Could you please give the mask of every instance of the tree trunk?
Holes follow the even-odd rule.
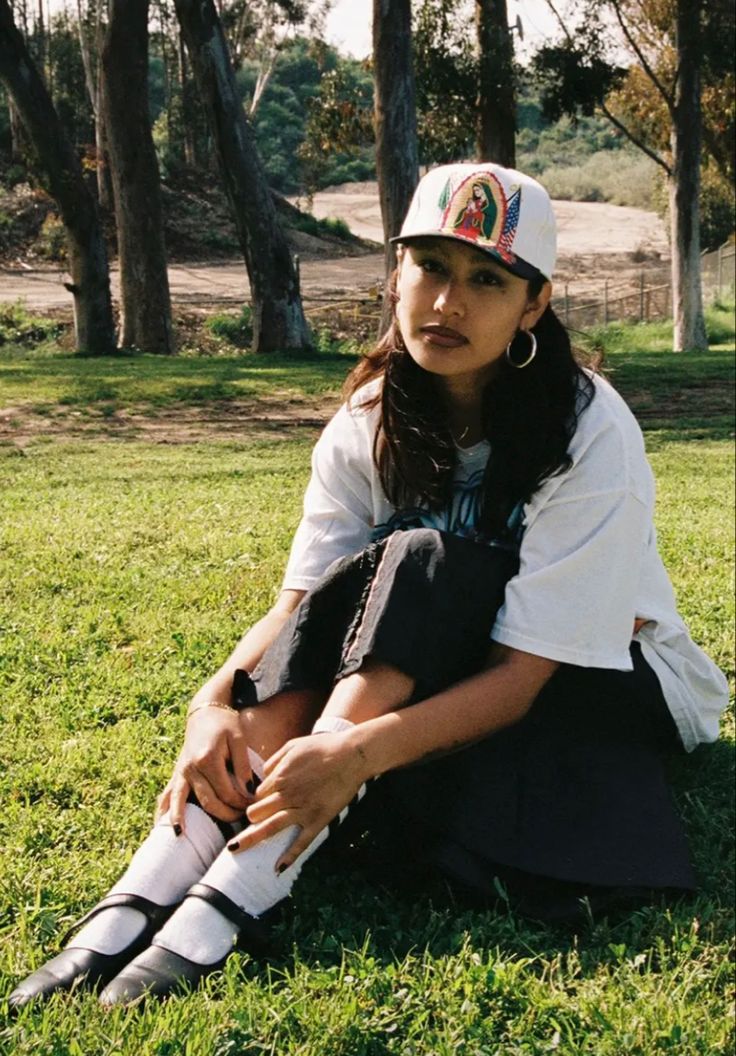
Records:
[[[31,59],[22,37],[14,25],[8,0],[0,0],[0,77],[20,115],[35,156],[34,161],[38,177],[44,188],[57,203],[67,233],[71,282],[68,286],[74,297],[75,332],[77,349],[100,355],[115,352],[114,328],[111,303],[107,254],[94,199],[85,184],[80,163],[62,127],[48,92]]]
[[[37,9],[37,15],[35,29],[35,34],[37,53],[37,67],[42,78],[48,87],[47,66],[47,58],[46,35],[44,15],[43,0],[38,0]]]
[[[103,74],[101,100],[108,140],[115,204],[121,291],[121,345],[150,352],[167,354],[173,352],[170,300],[163,232],[159,173],[150,125],[148,102],[148,20],[149,0],[112,0],[109,23],[101,60]]]
[[[495,162],[511,168],[515,167],[515,141],[516,123],[512,36],[509,29],[506,0],[476,0],[476,26],[479,49],[479,75],[477,113],[477,146],[479,160]]]
[[[102,47],[101,0],[97,0],[95,16],[95,43],[98,61],[93,62],[92,50],[85,29],[84,9],[81,0],[77,0],[78,34],[86,89],[94,119],[95,130],[96,174],[98,194],[98,203],[104,216],[111,216],[113,209],[113,196],[103,116],[100,101],[101,83],[101,74],[99,57]]]
[[[253,303],[254,351],[309,351],[313,345],[302,307],[298,278],[287,242],[280,226],[262,163],[257,152],[252,132],[237,93],[234,75],[221,23],[212,0],[174,0],[200,94],[206,108],[226,189],[231,205],[250,281]]]
[[[24,139],[22,122],[16,106],[11,95],[9,93],[7,98],[10,136],[10,154],[11,162],[15,164],[22,164],[24,159]]]
[[[177,45],[180,88],[180,114],[183,131],[183,149],[185,165],[190,168],[196,167],[198,162],[194,122],[192,110],[191,87],[187,66],[187,61],[184,40],[180,29],[177,34]]]
[[[411,29],[411,0],[373,0],[373,61],[375,96],[376,164],[385,243],[385,276],[387,288],[389,277],[396,265],[395,247],[388,240],[398,234],[418,181],[418,151]],[[392,318],[393,308],[387,295],[384,299],[380,333],[385,332]]]
[[[700,32],[701,0],[678,0],[677,9],[676,41],[678,60],[678,76],[676,82],[671,135],[672,157],[672,173],[669,181],[672,254],[673,313],[674,321],[674,351],[708,348],[703,311],[700,248],[700,222],[699,217],[701,140],[700,75]]]

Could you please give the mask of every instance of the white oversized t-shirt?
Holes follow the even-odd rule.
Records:
[[[654,485],[640,429],[624,401],[604,379],[594,375],[595,398],[581,414],[569,448],[571,467],[546,481],[523,508],[519,572],[510,581],[491,636],[497,643],[576,666],[630,670],[632,630],[636,617],[647,621],[635,637],[659,681],[686,749],[717,738],[719,716],[727,701],[727,684],[723,675],[690,637],[676,610],[674,593],[657,550],[653,521]],[[305,494],[303,516],[296,532],[282,588],[308,590],[335,559],[354,553],[396,528],[432,527],[462,535],[472,535],[476,523],[482,477],[491,447],[485,440],[469,449],[459,448],[452,498],[445,510],[436,513],[420,507],[398,511],[386,500],[373,459],[373,443],[380,409],[364,407],[381,382],[372,382],[338,412],[326,427],[312,454],[312,475]]]

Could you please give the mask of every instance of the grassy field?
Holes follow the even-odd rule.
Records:
[[[55,951],[58,933],[105,892],[147,829],[154,797],[167,777],[179,742],[187,699],[246,626],[264,612],[274,597],[299,508],[314,430],[300,430],[267,440],[211,438],[195,444],[38,435],[13,441],[12,418],[0,450],[0,693],[0,1002],[20,977]],[[507,908],[468,910],[440,886],[421,893],[389,891],[362,874],[313,862],[280,929],[280,955],[268,965],[237,957],[199,993],[134,1010],[101,1011],[92,996],[61,997],[10,1022],[0,1010],[0,1053],[16,1056],[377,1056],[636,1056],[728,1053],[733,1045],[733,722],[728,719],[720,742],[672,763],[672,783],[689,832],[702,891],[687,903],[649,906],[616,918],[591,919],[575,933],[524,921]],[[725,309],[709,316],[714,345],[708,355],[671,355],[660,326],[598,332],[595,343],[606,348],[613,378],[640,414],[659,485],[657,528],[682,611],[697,639],[732,676],[733,332]],[[175,406],[184,412],[209,400],[321,398],[337,390],[352,358],[328,354],[305,363],[242,358],[81,360],[8,342],[0,351],[0,408],[54,415],[63,407],[86,415],[135,407],[152,418]]]

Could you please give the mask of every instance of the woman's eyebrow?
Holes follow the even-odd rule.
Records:
[[[502,278],[504,274],[504,269],[490,259],[478,259],[475,264],[476,269],[480,269],[491,273],[498,278]]]

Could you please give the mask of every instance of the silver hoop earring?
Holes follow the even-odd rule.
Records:
[[[537,351],[537,339],[533,332],[524,330],[520,330],[506,347],[505,354],[506,359],[509,365],[517,369],[522,369],[528,366],[535,358]],[[515,340],[521,333],[529,338],[530,344],[528,355],[523,361],[519,362],[515,361],[512,356],[512,346]]]

